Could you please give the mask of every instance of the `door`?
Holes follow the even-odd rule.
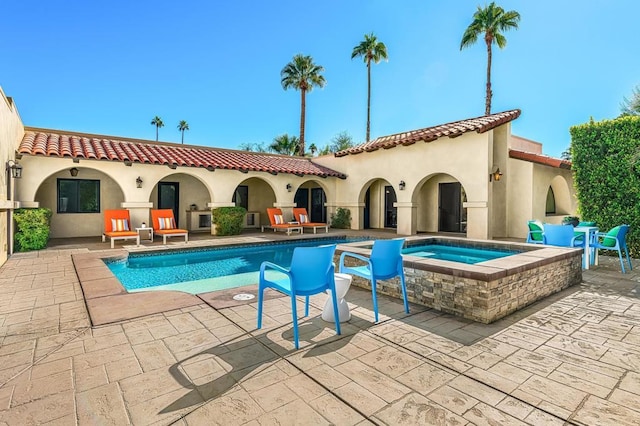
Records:
[[[462,232],[461,207],[461,186],[459,182],[455,182],[451,183],[439,183],[439,223],[438,232]]]
[[[173,209],[174,217],[177,227],[179,223],[179,183],[175,182],[158,182],[158,209]]]
[[[397,228],[397,208],[393,206],[397,200],[396,196],[395,191],[392,186],[385,186],[385,221],[384,226],[387,228]]]
[[[364,203],[365,203],[363,211],[363,228],[366,229],[370,229],[370,186],[366,191],[365,195],[365,199]]]
[[[308,188],[299,188],[296,192],[295,196],[294,197],[294,202],[298,208],[306,208],[308,213],[309,211],[308,201],[309,197],[309,192]]]
[[[309,213],[311,222],[323,223],[327,223],[326,216],[326,209],[325,205],[326,201],[326,196],[322,188],[311,188],[311,211],[307,210]]]

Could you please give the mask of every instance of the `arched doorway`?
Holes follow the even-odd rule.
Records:
[[[311,222],[322,223],[327,223],[326,200],[327,202],[326,194],[323,188],[315,182],[311,181],[308,181],[299,186],[294,196],[294,202],[298,208],[305,208],[309,214]]]
[[[390,183],[383,179],[377,179],[370,182],[364,191],[361,197],[361,201],[364,205],[363,216],[363,225],[364,229],[375,228],[397,228],[397,209],[396,205],[397,199],[396,191]]]

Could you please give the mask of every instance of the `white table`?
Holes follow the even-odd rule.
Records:
[[[350,320],[351,316],[348,304],[345,300],[345,296],[349,289],[352,281],[352,276],[348,274],[336,273],[334,275],[336,290],[336,295],[338,303],[338,310],[339,322],[344,322]],[[326,290],[329,296],[325,304],[322,315],[322,320],[329,322],[335,322],[332,298],[330,290]]]
[[[149,236],[149,240],[153,241],[154,235],[154,233],[153,228],[149,227],[136,227],[135,229],[139,236],[140,234],[141,236],[141,231],[147,231]]]
[[[574,232],[580,232],[584,234],[585,243],[584,252],[584,260],[583,264],[585,269],[589,269],[591,258],[591,249],[592,251],[591,242],[591,236],[598,232],[598,227],[584,226],[579,226],[574,228]],[[597,265],[598,263],[597,250],[595,256],[594,264]]]

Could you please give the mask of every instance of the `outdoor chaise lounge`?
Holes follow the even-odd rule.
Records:
[[[105,242],[107,237],[110,239],[111,248],[114,248],[114,240],[122,240],[135,239],[137,245],[140,245],[140,237],[138,233],[131,228],[131,224],[129,211],[125,209],[120,209],[116,210],[104,210],[104,231],[102,235],[102,242]]]
[[[329,225],[325,223],[315,222],[310,222],[309,216],[305,208],[293,208],[293,213],[296,221],[304,228],[309,228],[313,229],[314,234],[317,233],[317,228],[324,228],[326,233],[328,232]]]
[[[152,224],[154,234],[163,236],[163,244],[166,244],[167,237],[184,236],[185,240],[185,243],[188,242],[188,230],[177,228],[172,209],[158,209],[156,210],[151,210]]]
[[[289,223],[285,222],[281,209],[277,208],[267,208],[267,214],[269,218],[270,225],[262,225],[261,230],[263,233],[265,228],[271,228],[275,231],[280,230],[285,231],[289,236],[292,231],[297,231],[302,234],[302,228],[299,223],[295,222]]]

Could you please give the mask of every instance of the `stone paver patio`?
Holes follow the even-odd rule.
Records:
[[[492,324],[484,325],[413,305],[408,316],[399,302],[380,296],[381,323],[373,324],[370,293],[352,286],[347,298],[352,309],[352,320],[343,324],[343,335],[336,336],[334,326],[319,318],[326,295],[314,296],[310,316],[300,322],[301,350],[293,349],[289,298],[275,297],[265,301],[263,330],[256,330],[256,302],[215,309],[204,299],[192,306],[91,328],[85,300],[71,255],[89,252],[87,247],[60,247],[12,256],[0,270],[0,424],[113,425],[175,424],[180,425],[359,424],[422,424],[640,425],[640,309],[638,273],[620,274],[617,259],[601,256],[601,265],[584,273],[582,283]]]

